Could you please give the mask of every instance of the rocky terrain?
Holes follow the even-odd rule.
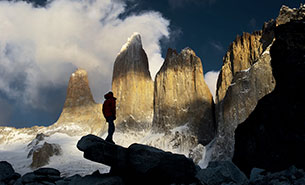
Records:
[[[0,149],[1,155],[0,170],[0,185],[5,184],[72,184],[191,184],[195,185],[228,184],[305,184],[305,152],[304,148],[305,126],[303,116],[305,100],[303,82],[305,78],[305,46],[305,5],[293,10],[283,5],[277,18],[266,22],[260,31],[245,33],[234,40],[224,57],[223,64],[217,83],[217,96],[215,102],[204,80],[201,61],[190,48],[185,48],[179,53],[174,50],[169,49],[163,65],[153,81],[149,71],[147,57],[143,48],[139,34],[133,34],[122,48],[115,61],[113,74],[112,89],[117,99],[117,129],[114,136],[115,145],[103,140],[107,126],[101,112],[101,105],[95,102],[91,93],[86,70],[79,69],[72,74],[69,83],[65,105],[58,121],[49,127],[38,127],[18,129],[7,127],[0,127]]]
[[[305,142],[304,138],[305,134],[305,121],[303,116],[305,100],[304,96],[305,90],[303,86],[298,84],[302,84],[305,78],[304,72],[305,66],[305,49],[304,45],[305,39],[305,20],[299,21],[291,21],[283,25],[279,25],[275,30],[275,41],[270,50],[271,56],[271,63],[273,72],[276,82],[276,86],[273,92],[262,98],[254,110],[244,122],[238,126],[235,132],[235,148],[233,161],[244,171],[248,174],[253,167],[263,168],[272,171],[276,171],[285,169],[292,165],[295,165],[300,168],[305,168],[305,148],[304,150]]]
[[[224,62],[217,82],[216,113],[216,118],[218,127],[216,139],[214,141],[213,150],[211,158],[213,160],[231,160],[234,153],[234,145],[235,143],[234,132],[238,125],[247,119],[256,106],[258,101],[263,97],[273,91],[276,85],[276,81],[273,76],[273,70],[271,64],[270,48],[272,48],[275,38],[274,33],[277,26],[284,24],[291,20],[299,20],[305,17],[304,12],[305,8],[302,4],[301,7],[297,9],[291,9],[285,6],[282,7],[276,20],[271,20],[265,23],[261,31],[257,31],[250,34],[245,32],[242,36],[238,36],[235,41],[231,44],[227,53],[224,58]]]
[[[67,177],[61,175],[60,171],[52,168],[41,168],[23,175],[16,173],[10,164],[4,161],[0,162],[0,184],[17,185],[28,185],[32,184],[43,185],[86,185],[90,184],[95,185],[99,184],[108,185],[131,185],[144,184],[151,185],[158,184],[162,185],[177,184],[208,185],[231,184],[241,185],[254,184],[268,184],[272,185],[283,184],[293,184],[300,185],[305,183],[305,171],[292,166],[286,170],[280,172],[272,173],[256,168],[252,170],[250,180],[230,161],[211,162],[207,168],[202,169],[194,164],[193,161],[183,155],[175,154],[169,152],[165,152],[156,148],[139,144],[132,144],[127,148],[109,143],[98,137],[93,135],[88,135],[81,138],[77,144],[77,148],[84,152],[84,157],[95,162],[105,164],[111,167],[110,172],[102,174],[98,171],[86,176],[75,175]]]

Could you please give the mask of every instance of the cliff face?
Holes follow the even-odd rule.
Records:
[[[117,118],[116,123],[119,130],[124,131],[127,129],[138,130],[147,129],[151,127],[153,111],[153,82],[150,75],[148,64],[148,60],[145,52],[142,47],[141,38],[139,34],[133,34],[129,39],[127,43],[123,46],[121,51],[117,57],[114,64],[112,84],[112,90],[114,95],[117,99]]]
[[[187,125],[190,129],[192,135],[201,143],[206,144],[214,137],[215,127],[213,113],[213,100],[209,89],[204,80],[201,60],[196,55],[193,50],[186,48],[179,54],[175,51],[169,49],[164,63],[159,72],[157,73],[155,81],[154,102],[154,117],[153,124],[154,130],[161,132],[166,132],[174,128]]]
[[[276,82],[276,86],[273,92],[261,99],[255,109],[246,121],[239,125],[235,132],[235,138],[236,142],[234,156],[233,160],[244,172],[249,173],[253,167],[261,168],[273,171],[279,171],[293,165],[305,169],[305,139],[305,127],[304,110],[305,99],[304,97],[305,89],[303,85],[305,78],[305,57],[305,49],[304,45],[305,41],[305,20],[301,21],[291,21],[283,25],[278,26],[275,30],[275,41],[271,48],[271,63],[273,72]]]
[[[230,46],[229,49],[224,57],[223,64],[217,83],[217,102],[222,101],[225,95],[227,90],[231,83],[235,74],[241,71],[249,68],[255,63],[262,53],[262,44],[260,40],[262,36],[262,32],[261,31],[255,32],[251,34],[245,33],[241,36],[237,36],[237,37]]]
[[[231,45],[225,57],[223,66],[219,76],[217,93],[216,116],[218,127],[214,151],[212,157],[213,160],[225,160],[232,159],[234,150],[234,131],[238,125],[247,119],[250,114],[254,109],[259,99],[260,99],[274,90],[275,83],[270,62],[270,48],[273,44],[274,38],[274,31],[277,26],[291,20],[297,20],[301,19],[300,16],[304,16],[305,8],[301,6],[299,9],[290,9],[287,7],[283,6],[280,11],[278,18],[265,23],[263,27],[262,31],[256,32],[252,34],[245,34],[241,37],[238,36],[236,40]]]
[[[102,108],[100,104],[95,103],[89,85],[88,77],[86,70],[79,69],[73,73],[70,78],[68,87],[67,92],[66,100],[64,105],[63,110],[57,122],[50,127],[80,127],[84,132],[91,133],[96,133],[103,132],[107,129],[105,120],[102,114]]]

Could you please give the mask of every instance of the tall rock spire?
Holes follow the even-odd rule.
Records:
[[[177,127],[186,125],[189,127],[191,134],[189,137],[197,138],[200,143],[207,144],[214,136],[215,128],[213,114],[213,99],[209,89],[204,80],[202,65],[200,58],[197,57],[193,50],[186,48],[179,54],[174,50],[169,49],[164,63],[159,72],[157,73],[155,81],[154,102],[154,113],[153,128],[159,132],[165,132]]]
[[[104,131],[107,129],[105,120],[102,114],[102,108],[100,104],[95,103],[89,85],[88,77],[86,71],[82,69],[78,69],[71,75],[68,86],[66,99],[63,110],[57,122],[52,126],[57,127],[79,127],[86,133],[94,133],[96,134]]]
[[[122,131],[127,129],[136,130],[146,129],[150,128],[152,120],[153,108],[153,82],[149,70],[147,55],[142,47],[141,38],[140,34],[134,33],[128,40],[126,44],[122,48],[114,63],[113,75],[112,84],[112,90],[114,95],[117,99],[117,118],[116,123],[118,126],[117,128]]]

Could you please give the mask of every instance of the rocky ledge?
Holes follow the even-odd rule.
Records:
[[[90,175],[82,176],[78,175],[74,175],[70,177],[63,177],[58,170],[50,168],[41,168],[22,176],[14,171],[11,165],[4,161],[0,161],[0,185],[141,185],[176,185],[180,184],[191,185],[211,185],[228,184],[232,185],[265,184],[275,185],[282,184],[296,184],[298,185],[305,184],[305,172],[293,166],[286,170],[279,172],[271,173],[261,169],[253,168],[249,179],[230,161],[212,161],[206,169],[202,169],[194,164],[192,160],[182,155],[166,152],[156,148],[139,144],[133,144],[126,148],[113,144],[109,143],[98,137],[93,135],[88,135],[81,138],[77,144],[77,148],[84,152],[84,158],[110,166],[111,168],[110,172],[106,174],[101,174],[97,171]]]

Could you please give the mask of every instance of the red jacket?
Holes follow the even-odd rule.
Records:
[[[113,93],[111,92],[108,93],[104,95],[104,96],[106,100],[105,100],[103,104],[103,108],[102,110],[105,118],[111,116],[116,117],[116,99],[117,98],[113,97]]]

